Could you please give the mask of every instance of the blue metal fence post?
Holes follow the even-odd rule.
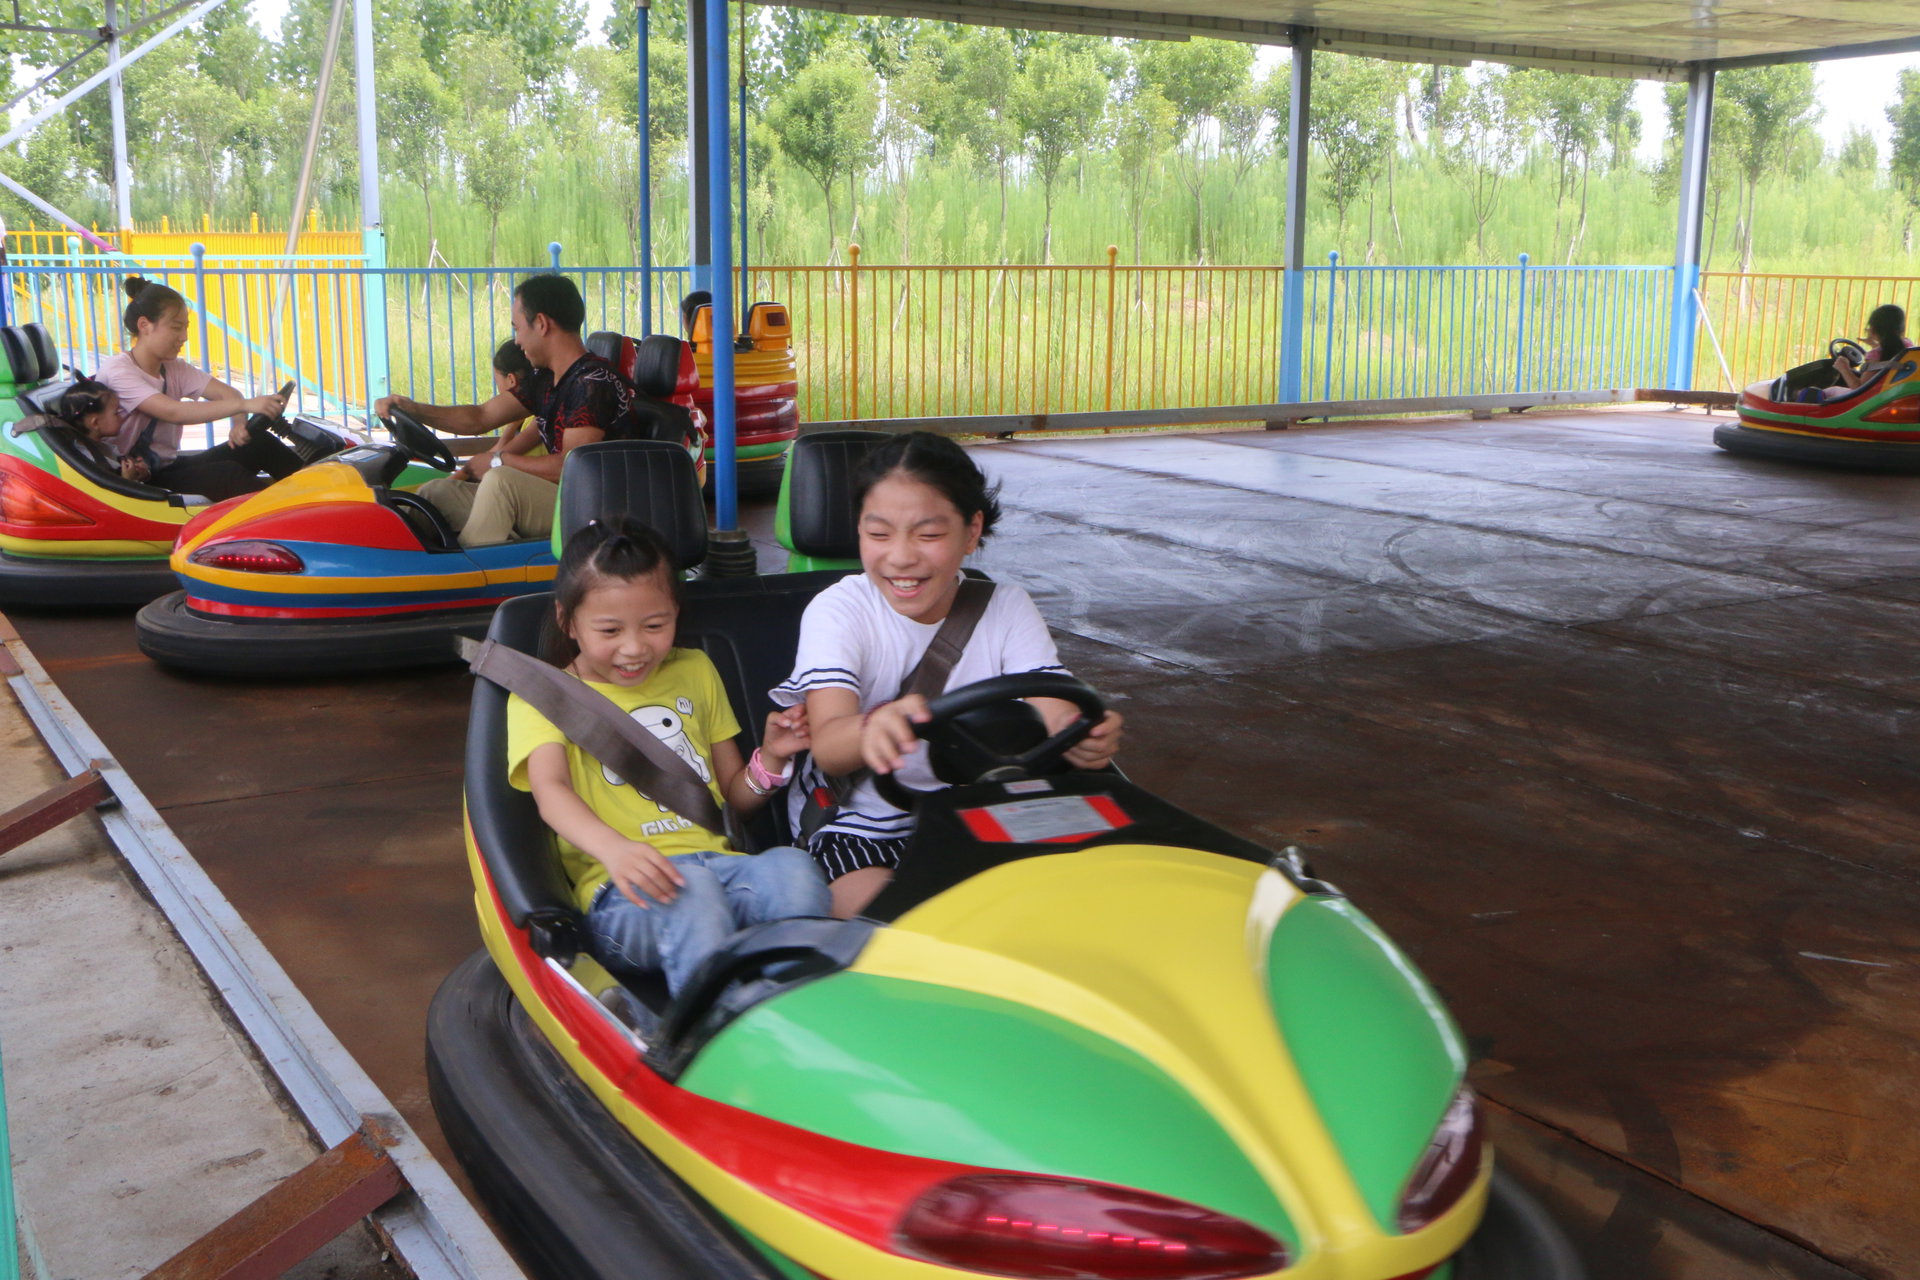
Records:
[[[548,248],[550,267],[553,272],[559,273],[561,264],[562,246],[560,242],[554,241],[549,243]]]
[[[1312,53],[1315,37],[1314,29],[1301,27],[1293,29],[1290,80],[1287,168],[1283,244],[1283,287],[1277,400],[1283,404],[1300,401],[1306,315],[1304,265],[1305,202],[1307,193],[1308,147]]]
[[[1527,353],[1528,271],[1530,255],[1524,252],[1519,255],[1519,277],[1518,332],[1516,351],[1516,364],[1513,389],[1517,394],[1523,390],[1524,375]]]
[[[1667,377],[1670,389],[1692,389],[1699,314],[1696,292],[1701,278],[1701,250],[1715,74],[1711,67],[1690,67],[1683,129],[1678,231],[1675,260]]]
[[[641,306],[641,337],[651,336],[653,332],[653,298],[651,232],[651,156],[649,66],[650,48],[650,9],[645,0],[636,5],[637,19],[638,101],[639,249],[642,291]]]
[[[1339,251],[1329,251],[1328,300],[1327,312],[1328,338],[1325,347],[1322,399],[1331,399],[1331,376],[1335,342],[1333,322],[1335,311],[1338,277]]]
[[[204,260],[206,255],[205,243],[195,241],[189,246],[194,265],[195,297],[201,368],[211,374],[212,368],[210,356],[210,321],[207,304]],[[205,427],[206,447],[213,447],[213,426],[209,424]]]
[[[714,487],[716,527],[719,532],[737,529],[735,364],[733,345],[735,321],[731,287],[731,171],[729,160],[727,0],[705,0],[707,53],[705,114],[707,121],[709,205],[714,214],[710,219],[711,259]]]
[[[740,288],[739,315],[743,324],[751,305],[751,290],[749,274],[749,192],[747,129],[747,29],[745,0],[740,0],[740,32],[738,100],[738,132],[737,153],[739,180],[739,254]]]

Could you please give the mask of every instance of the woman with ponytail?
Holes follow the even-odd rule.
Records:
[[[174,492],[200,494],[217,501],[263,489],[271,480],[290,475],[302,465],[298,455],[270,434],[249,432],[245,421],[252,412],[278,417],[286,405],[278,395],[247,397],[179,356],[188,336],[189,314],[185,300],[176,290],[133,276],[124,283],[129,299],[122,321],[132,341],[129,351],[106,358],[96,377],[117,395],[122,422],[116,441],[118,455],[145,465],[149,483]],[[181,452],[182,427],[214,422],[224,418],[233,419],[226,442],[193,454]]]

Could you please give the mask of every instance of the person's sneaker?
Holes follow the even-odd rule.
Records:
[[[616,984],[602,991],[598,997],[599,1002],[644,1042],[650,1043],[658,1031],[661,1021],[659,1015],[622,985]]]

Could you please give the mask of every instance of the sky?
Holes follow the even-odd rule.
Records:
[[[1852,126],[1883,139],[1887,130],[1886,107],[1894,100],[1898,72],[1902,69],[1920,69],[1920,55],[1906,54],[1838,60],[1816,65],[1816,90],[1824,113],[1819,125],[1833,148]],[[1647,159],[1658,159],[1665,128],[1662,85],[1641,81],[1636,100],[1643,116],[1641,155]],[[276,33],[287,7],[286,0],[252,0],[251,9],[264,31]],[[590,42],[597,42],[608,13],[613,9],[616,0],[586,0],[587,26]],[[1879,149],[1882,163],[1887,159],[1884,141]],[[1277,50],[1265,56],[1278,58]]]

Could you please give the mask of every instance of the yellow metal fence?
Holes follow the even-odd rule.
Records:
[[[1695,365],[1695,386],[1738,391],[1755,382],[1772,379],[1790,367],[1824,357],[1831,337],[1863,338],[1866,315],[1880,304],[1893,303],[1911,311],[1910,302],[1920,291],[1920,278],[1892,276],[1824,276],[1769,274],[1704,273],[1701,284],[1704,322]],[[1916,336],[1920,323],[1909,318],[1909,337]]]

